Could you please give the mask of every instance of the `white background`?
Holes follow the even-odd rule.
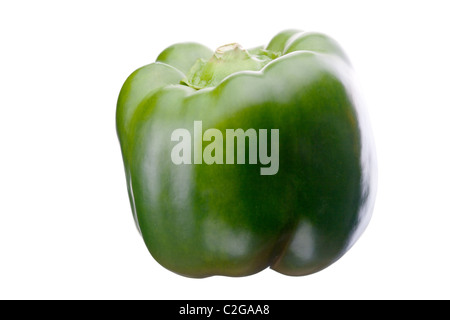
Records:
[[[0,149],[0,299],[435,299],[449,299],[450,275],[450,168],[449,140],[450,132],[450,52],[448,8],[443,1],[226,1],[2,1],[0,5]],[[288,277],[269,270],[244,278],[215,277],[199,280],[184,278],[162,268],[150,255],[134,226],[128,201],[119,145],[115,130],[115,109],[118,93],[126,77],[137,68],[153,61],[164,48],[176,42],[196,41],[214,48],[233,41],[251,47],[267,43],[273,35],[288,27],[327,33],[341,43],[353,62],[368,106],[376,141],[379,165],[379,188],[373,219],[363,236],[344,257],[327,269],[308,277]]]

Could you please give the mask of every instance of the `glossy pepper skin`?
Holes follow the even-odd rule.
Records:
[[[246,51],[236,44],[224,46],[214,52],[204,46],[194,43],[175,44],[162,52],[155,62],[136,70],[126,81],[120,93],[117,106],[116,124],[124,161],[128,191],[135,222],[152,256],[164,267],[181,275],[200,278],[214,275],[243,276],[254,274],[268,267],[283,274],[296,276],[314,273],[334,263],[353,245],[367,226],[373,209],[376,189],[376,160],[370,126],[355,85],[352,68],[343,50],[333,39],[321,33],[286,30],[276,35],[267,46]],[[192,133],[192,141],[203,138],[193,134],[193,121],[202,121],[203,134],[209,127],[220,130],[225,138],[227,129],[279,129],[279,167],[276,174],[260,175],[261,164],[205,164],[174,164],[170,154],[177,142],[171,141],[171,135],[177,128],[186,128]],[[202,150],[210,143],[204,139]]]

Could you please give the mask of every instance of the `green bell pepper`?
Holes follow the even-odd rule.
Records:
[[[123,85],[117,102],[116,125],[124,162],[129,199],[136,224],[150,253],[162,266],[181,275],[200,278],[213,275],[242,276],[254,274],[268,267],[287,275],[306,275],[319,271],[336,261],[354,244],[368,224],[373,209],[376,189],[376,160],[370,127],[356,87],[349,60],[337,42],[324,34],[287,30],[276,35],[267,46],[246,50],[236,44],[225,45],[213,52],[205,46],[194,43],[181,43],[168,47],[157,57],[156,61],[133,72]]]

